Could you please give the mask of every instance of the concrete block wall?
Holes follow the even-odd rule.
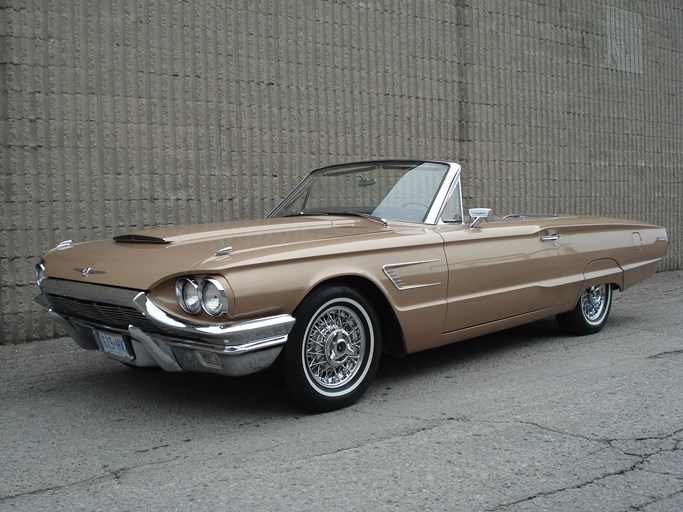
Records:
[[[363,158],[420,157],[458,160],[464,162],[466,206],[490,206],[501,212],[597,213],[647,220],[668,226],[672,244],[663,269],[682,268],[683,120],[681,116],[683,7],[678,0],[632,1],[592,1],[488,0],[415,2],[407,0],[356,2],[323,1],[123,0],[92,2],[81,0],[5,0],[0,3],[0,317],[0,344],[52,337],[57,332],[33,300],[32,267],[42,251],[63,239],[83,240],[106,237],[153,225],[216,221],[263,216],[311,167]]]
[[[547,2],[498,0],[472,3],[467,69],[472,73],[465,79],[472,117],[468,120],[469,170],[475,184],[464,189],[500,212],[590,213],[646,220],[668,227],[672,243],[664,269],[681,268],[681,219],[683,215],[683,118],[681,110],[683,44],[679,35],[683,24],[683,4],[673,1],[633,2],[597,2],[593,1]]]

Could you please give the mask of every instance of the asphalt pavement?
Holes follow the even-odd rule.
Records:
[[[0,348],[0,511],[249,510],[285,511],[352,510],[624,511],[629,510],[681,512],[683,501],[683,272],[666,272],[616,296],[608,325],[597,336],[577,337],[563,335],[552,319],[401,359],[385,358],[370,390],[356,406],[317,416],[298,411],[263,374],[233,379],[214,376],[133,370],[80,347],[67,338]]]

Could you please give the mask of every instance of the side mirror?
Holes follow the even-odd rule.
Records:
[[[362,175],[358,175],[358,180],[359,178],[358,185],[360,187],[365,187],[372,186],[376,184],[376,179],[373,177],[367,177]]]
[[[487,208],[469,208],[469,215],[472,220],[469,228],[474,229],[478,228],[483,220],[489,220],[492,210],[493,209]]]

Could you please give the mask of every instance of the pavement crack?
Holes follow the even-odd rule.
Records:
[[[637,511],[642,510],[647,507],[656,503],[663,500],[672,498],[678,495],[683,494],[683,487],[682,487],[676,491],[660,497],[654,497],[650,496],[651,500],[636,506],[631,506],[631,510]]]
[[[304,461],[313,460],[352,451],[367,446],[397,439],[408,438],[419,434],[437,429],[451,422],[464,421],[469,421],[464,419],[451,417],[447,417],[430,423],[417,426],[392,435],[378,438],[370,439],[364,442],[340,448],[332,451],[317,453],[300,460]],[[374,413],[362,411],[363,414],[373,415]],[[424,418],[412,418],[421,421],[425,421]]]
[[[628,467],[620,470],[602,474],[592,479],[575,485],[563,487],[551,490],[538,492],[536,494],[501,504],[487,510],[490,512],[502,511],[519,504],[530,502],[538,498],[550,496],[567,491],[581,489],[604,479],[615,476],[620,476],[636,469],[643,462],[639,460],[635,462]]]
[[[676,349],[668,351],[667,351],[652,355],[647,357],[647,359],[656,359],[675,356],[682,354],[683,354],[683,349]]]
[[[496,422],[499,423],[514,423],[518,424],[531,426],[536,428],[540,430],[562,435],[580,439],[592,442],[596,442],[608,444],[610,440],[602,438],[598,438],[576,433],[558,429],[543,425],[539,423],[531,421],[525,420],[516,420],[512,422]]]
[[[677,430],[672,433],[649,437],[619,439],[601,439],[563,431],[544,426],[534,422],[526,421],[515,421],[514,423],[524,424],[555,433],[601,443],[605,445],[600,451],[607,449],[614,449],[629,457],[637,458],[629,465],[621,469],[604,473],[583,482],[572,485],[546,491],[541,491],[536,494],[498,505],[486,510],[493,512],[503,511],[522,503],[530,502],[538,498],[550,496],[572,490],[582,489],[607,478],[621,476],[637,470],[656,472],[642,467],[650,458],[662,453],[680,451],[679,444],[674,440],[683,430]],[[617,445],[618,442],[637,442],[644,443],[650,441],[662,442],[670,440],[674,443],[669,447],[659,446],[649,450],[645,453],[632,453]],[[683,492],[682,488],[669,495],[657,497],[651,496],[652,500],[649,504],[674,496]]]
[[[0,502],[23,497],[39,495],[45,493],[66,489],[82,485],[91,485],[98,482],[111,479],[115,480],[119,480],[122,474],[126,472],[129,468],[120,468],[115,470],[107,470],[104,474],[64,484],[63,485],[49,486],[42,488],[5,496],[0,496]]]
[[[123,476],[129,471],[143,467],[167,463],[178,459],[180,457],[174,457],[170,459],[162,460],[136,465],[106,470],[103,474],[86,478],[76,481],[67,483],[60,485],[48,486],[41,488],[10,495],[0,496],[0,503],[14,499],[23,497],[39,495],[45,493],[54,492],[84,485],[89,486],[103,481],[112,480],[116,482],[120,481]]]

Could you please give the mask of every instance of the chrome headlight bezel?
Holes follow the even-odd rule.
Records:
[[[213,317],[225,316],[228,312],[228,297],[225,288],[219,280],[210,277],[203,280],[199,286],[199,294],[201,298],[201,307],[207,314]],[[215,301],[215,305],[211,304]]]
[[[192,279],[185,277],[181,277],[176,282],[175,288],[177,301],[182,310],[189,314],[194,315],[198,314],[202,309],[202,300],[197,283]],[[193,293],[196,298],[196,302],[187,300],[193,295],[187,295],[188,292]]]

